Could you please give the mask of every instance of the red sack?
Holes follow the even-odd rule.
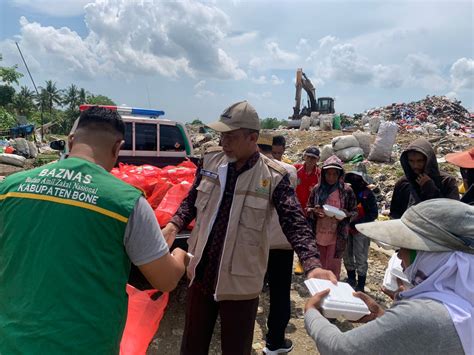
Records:
[[[176,166],[167,166],[162,169],[162,174],[166,176],[175,184],[185,181],[193,183],[197,168],[195,164],[193,164],[190,160],[186,160]]]
[[[4,153],[11,154],[13,154],[15,150],[14,149],[12,146],[8,146],[4,149]]]
[[[142,191],[146,194],[151,193],[149,188],[147,188],[147,184],[146,177],[141,175],[135,174],[133,174],[129,172],[128,172],[119,177],[119,178],[125,182],[133,186]]]
[[[163,293],[156,301],[151,297],[158,291],[154,290],[149,290],[141,291],[127,284],[127,293],[129,297],[127,319],[120,346],[120,355],[145,355],[149,345],[157,331],[159,327],[160,322],[163,317],[165,309],[168,303],[169,293]]]
[[[155,214],[161,227],[164,227],[171,219],[174,214],[175,214],[181,203],[187,196],[192,186],[190,182],[183,181],[169,189],[165,196],[155,211]]]
[[[184,167],[192,169],[195,171],[197,170],[197,166],[190,160],[188,159],[182,162],[178,165],[180,167]]]
[[[134,169],[133,168],[133,172],[149,177],[159,177],[161,174],[161,169],[155,166],[144,164],[146,165],[138,166]]]
[[[173,184],[166,179],[165,178],[161,178],[159,182],[156,185],[151,195],[147,200],[154,210],[156,209],[163,199],[167,192],[173,185]]]
[[[142,167],[136,167],[124,164],[120,164],[118,168],[112,169],[111,174],[125,182],[131,185],[144,192],[145,196],[151,196],[156,186],[160,181],[161,169],[154,167],[145,165]]]

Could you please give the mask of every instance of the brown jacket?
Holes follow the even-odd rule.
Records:
[[[430,143],[424,138],[418,138],[408,146],[406,150],[401,154],[400,161],[406,177],[410,185],[410,195],[408,203],[408,207],[427,200],[437,198],[447,198],[459,200],[459,194],[456,179],[447,173],[440,171],[438,165],[435,153]],[[432,179],[421,186],[416,182],[417,176],[410,167],[408,160],[408,152],[413,151],[423,154],[426,158],[425,173]]]

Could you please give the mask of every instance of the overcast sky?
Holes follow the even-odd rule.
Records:
[[[291,114],[295,96],[294,81],[296,68],[301,67],[316,86],[317,96],[333,96],[337,112],[355,113],[394,102],[407,102],[421,99],[428,95],[444,95],[461,100],[465,107],[474,109],[474,10],[472,1],[358,1],[354,0],[300,1],[216,1],[84,0],[0,0],[0,51],[4,59],[2,65],[19,64],[19,70],[25,75],[20,84],[32,87],[14,43],[18,41],[38,85],[43,85],[45,80],[54,80],[61,89],[73,83],[92,92],[107,95],[119,104],[138,107],[149,107],[165,110],[167,118],[188,122],[196,118],[209,122],[216,119],[225,107],[245,98],[255,106],[261,118],[270,117],[286,118]]]

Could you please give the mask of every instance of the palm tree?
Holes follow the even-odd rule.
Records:
[[[16,110],[18,114],[27,116],[33,109],[35,105],[33,100],[35,97],[35,93],[26,86],[22,86],[19,92],[14,97],[13,105]]]
[[[47,104],[46,105],[42,107],[48,107],[50,115],[50,119],[52,119],[52,113],[54,105],[59,105],[62,103],[62,99],[60,90],[56,88],[56,83],[52,82],[51,80],[47,80],[46,83],[46,88],[40,87],[41,91],[40,96],[41,96],[41,100],[43,104]]]
[[[88,92],[83,88],[82,87],[79,91],[78,95],[79,97],[79,105],[87,103],[87,97],[90,96],[90,93]]]
[[[69,110],[73,111],[77,109],[80,103],[79,91],[76,85],[72,84],[63,92],[63,103],[67,105]]]
[[[64,115],[64,119],[61,125],[65,133],[69,133],[75,120],[79,114],[79,106],[81,103],[81,91],[85,91],[84,89],[78,90],[77,85],[71,84],[63,93],[63,103],[68,106]]]

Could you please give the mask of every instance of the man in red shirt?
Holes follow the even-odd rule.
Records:
[[[320,152],[317,147],[311,146],[306,149],[303,157],[304,163],[294,165],[297,170],[297,181],[296,194],[306,216],[306,207],[312,188],[318,183],[320,178],[321,170],[317,165],[320,158]],[[295,267],[295,274],[300,275],[304,273],[303,267],[299,261]]]

